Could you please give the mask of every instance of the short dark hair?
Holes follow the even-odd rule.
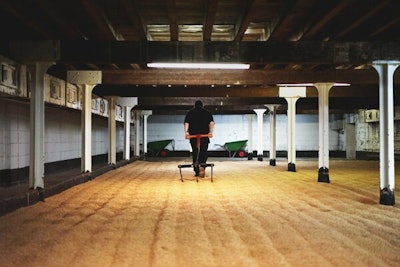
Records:
[[[195,107],[198,108],[204,107],[203,106],[203,105],[202,101],[198,100],[195,102]]]

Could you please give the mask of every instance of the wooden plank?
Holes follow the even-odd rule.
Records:
[[[275,85],[279,83],[301,83],[324,82],[344,82],[354,84],[378,84],[378,75],[376,71],[372,69],[364,70],[340,70],[324,71],[302,70],[295,71],[281,70],[215,70],[211,71],[207,70],[170,70],[160,69],[158,70],[107,70],[103,72],[103,84],[130,84],[157,85],[161,84],[178,85],[268,85]],[[398,73],[395,77],[395,83],[400,81]]]

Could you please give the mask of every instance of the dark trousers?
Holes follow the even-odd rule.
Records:
[[[201,138],[200,141],[200,149],[199,154],[198,163],[206,163],[208,157],[207,152],[208,148],[209,140],[208,138]],[[193,164],[195,164],[196,163],[198,150],[196,146],[196,138],[193,138],[189,140],[192,148],[193,153],[192,154]]]

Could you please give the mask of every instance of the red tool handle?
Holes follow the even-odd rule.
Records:
[[[190,135],[186,135],[185,138],[188,139],[194,138],[198,139],[196,141],[196,147],[199,148],[200,148],[200,139],[206,137],[210,138],[214,136],[210,133],[206,134],[202,134]]]

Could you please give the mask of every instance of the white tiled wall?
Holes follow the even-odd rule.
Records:
[[[24,167],[29,165],[29,138],[30,134],[29,121],[27,117],[29,113],[28,105],[2,100],[0,98],[0,167],[3,169],[14,169]]]
[[[62,110],[55,108],[47,108],[45,116],[45,162],[53,162],[68,159],[79,158],[81,153],[80,117],[80,112],[70,112],[67,110]]]
[[[93,116],[92,121],[92,154],[95,155],[104,154],[108,152],[108,124],[107,120],[104,120],[96,116]]]
[[[14,102],[0,99],[0,169],[16,169],[29,166],[30,162],[30,140],[29,103]],[[54,107],[46,107],[45,120],[45,130],[44,134],[45,142],[45,163],[77,158],[80,158],[81,152],[81,116],[80,111]],[[92,117],[92,155],[106,154],[108,151],[108,125],[107,118],[96,116]],[[117,141],[116,139],[117,152],[123,151],[123,124],[117,121]]]

